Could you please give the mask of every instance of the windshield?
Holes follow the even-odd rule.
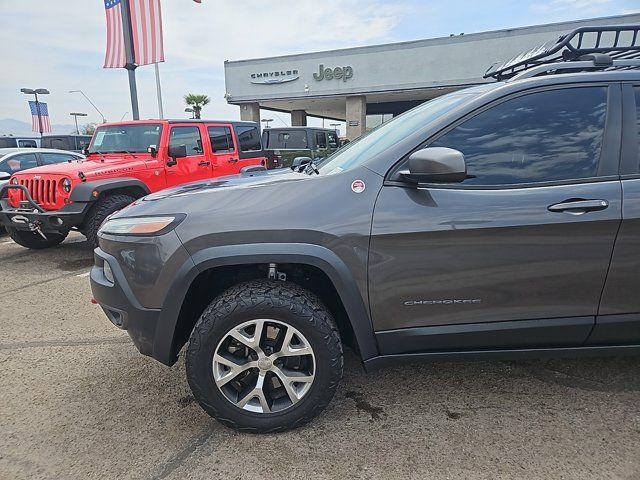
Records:
[[[342,172],[357,167],[424,126],[463,103],[499,85],[495,83],[471,88],[444,95],[424,103],[382,124],[361,137],[340,149],[333,155],[323,162],[319,169],[320,174],[330,175]]]
[[[131,124],[127,125],[120,125],[102,126],[97,128],[89,148],[89,153],[140,153],[147,152],[149,146],[159,144],[162,128],[162,124]]]

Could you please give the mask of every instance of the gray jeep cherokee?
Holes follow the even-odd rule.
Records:
[[[187,377],[196,399],[205,411],[233,428],[257,432],[280,431],[306,423],[329,403],[343,374],[343,343],[354,347],[368,370],[398,362],[451,359],[521,358],[556,355],[607,355],[640,352],[640,77],[637,40],[640,26],[582,28],[487,72],[499,81],[445,95],[406,112],[347,146],[317,168],[313,163],[291,170],[260,172],[193,183],[149,195],[109,218],[101,228],[91,276],[92,292],[112,323],[128,332],[139,351],[171,366],[184,346]],[[583,33],[609,31],[587,49]],[[600,40],[615,35],[615,44],[605,45]]]

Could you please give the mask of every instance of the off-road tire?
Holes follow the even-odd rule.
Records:
[[[64,241],[68,234],[68,232],[64,233],[45,233],[46,239],[42,237],[39,233],[35,232],[21,230],[17,230],[11,227],[7,227],[6,230],[11,239],[16,243],[26,248],[39,250],[49,248],[57,245]]]
[[[298,427],[308,422],[323,410],[330,402],[342,377],[343,367],[343,351],[339,333],[332,315],[316,295],[295,284],[266,279],[246,282],[232,287],[213,300],[197,322],[191,334],[185,358],[187,379],[196,400],[207,413],[225,425],[240,431],[255,433],[279,432]],[[315,358],[315,379],[307,394],[297,403],[283,411],[272,413],[254,413],[243,410],[229,401],[217,387],[213,378],[212,363],[214,352],[222,338],[235,326],[254,319],[274,319],[292,326],[304,335],[312,347]]]
[[[136,200],[134,197],[124,194],[108,194],[99,198],[93,206],[87,216],[84,226],[83,231],[91,248],[98,248],[98,239],[97,234],[100,227],[108,216],[124,208]]]

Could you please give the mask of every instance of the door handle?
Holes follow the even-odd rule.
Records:
[[[592,211],[598,211],[606,209],[609,205],[608,201],[601,199],[591,199],[587,200],[579,199],[569,200],[548,206],[548,210],[551,212],[558,212],[567,213],[575,215],[580,215]]]
[[[230,158],[229,160],[228,158],[228,163],[235,163],[239,160],[236,158]]]
[[[210,164],[210,162],[206,161],[202,161],[198,163],[198,166],[209,166]]]

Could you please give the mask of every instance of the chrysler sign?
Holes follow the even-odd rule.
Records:
[[[290,82],[299,79],[299,73],[297,69],[287,70],[255,73],[250,74],[251,79],[251,83],[256,84],[280,84]]]

